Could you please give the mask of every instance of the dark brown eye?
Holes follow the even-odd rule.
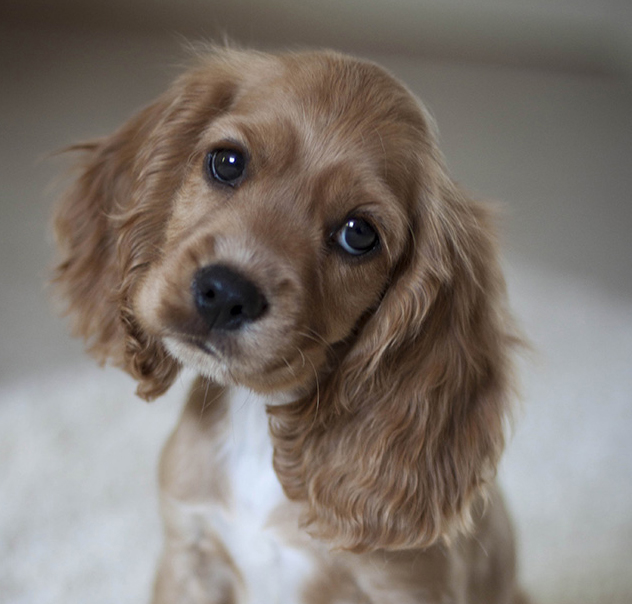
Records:
[[[350,218],[338,232],[336,236],[336,240],[343,250],[350,254],[358,256],[372,251],[377,245],[379,240],[376,232],[369,222],[361,218]]]
[[[246,166],[246,161],[243,154],[237,150],[229,149],[217,149],[207,154],[207,168],[210,176],[221,183],[233,186],[239,181],[243,174]]]

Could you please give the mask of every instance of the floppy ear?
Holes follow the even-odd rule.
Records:
[[[505,305],[505,287],[497,260],[488,211],[465,197],[436,164],[430,183],[426,182],[412,221],[410,248],[377,310],[364,324],[355,342],[320,389],[318,399],[302,400],[288,407],[271,410],[275,452],[275,467],[288,496],[310,504],[306,522],[315,534],[344,549],[359,551],[423,547],[468,527],[470,505],[493,475],[504,443],[503,430],[512,386],[509,351],[517,341]]]
[[[139,383],[137,393],[146,400],[160,395],[171,385],[178,372],[178,364],[167,352],[159,340],[146,334],[138,325],[131,302],[134,288],[148,267],[159,254],[173,197],[178,188],[200,135],[210,120],[229,105],[235,85],[220,69],[204,66],[180,78],[170,90],[111,136],[69,149],[81,152],[78,177],[57,206],[54,217],[55,232],[61,255],[53,280],[66,303],[66,311],[72,318],[73,333],[84,338],[91,353],[102,363],[108,360],[130,373]]]

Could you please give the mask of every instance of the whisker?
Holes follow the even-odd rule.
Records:
[[[206,378],[206,382],[205,395],[204,393],[202,408],[200,414],[200,421],[201,421],[205,411],[208,407],[207,403],[209,391],[210,389],[210,379]]]
[[[296,347],[296,348],[298,352],[302,358],[302,368],[304,368],[306,364],[306,358],[304,354],[300,348]]]
[[[217,401],[223,396],[225,392],[225,388],[221,388],[216,396],[215,396],[210,401],[208,397],[212,380],[207,378],[206,381],[206,385],[204,397],[199,419],[200,423],[202,421],[204,413],[208,409]]]
[[[312,341],[320,344],[324,344],[324,345],[328,351],[333,352],[333,345],[327,342],[323,336],[311,329],[308,331],[300,331],[296,333],[301,336]]]
[[[283,362],[285,363],[293,377],[297,377],[296,373],[289,362],[285,357],[282,357]],[[304,356],[302,352],[297,347],[298,352],[303,356],[303,362],[304,360]],[[304,362],[303,365],[304,367]]]

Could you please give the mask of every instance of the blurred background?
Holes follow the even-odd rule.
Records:
[[[519,534],[523,581],[536,601],[546,604],[631,603],[632,595],[632,295],[632,4],[627,0],[350,0],[234,0],[111,0],[105,4],[77,0],[2,0],[0,7],[0,433],[0,604],[136,603],[146,600],[161,539],[155,492],[155,470],[159,449],[175,420],[187,382],[183,379],[164,399],[149,406],[134,398],[132,382],[115,370],[94,368],[55,313],[45,283],[54,255],[48,219],[68,162],[52,153],[74,142],[108,133],[164,89],[186,59],[185,41],[230,39],[262,49],[330,47],[374,59],[393,71],[418,95],[438,122],[442,147],[453,176],[479,197],[501,203],[504,257],[512,304],[537,353],[521,363],[524,399],[500,474]]]

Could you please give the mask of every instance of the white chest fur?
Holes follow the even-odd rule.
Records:
[[[224,456],[226,472],[229,480],[231,497],[229,506],[215,509],[211,519],[213,530],[218,533],[239,570],[245,582],[244,602],[251,604],[298,603],[302,601],[300,595],[307,577],[313,569],[313,564],[304,550],[289,547],[270,522],[271,515],[286,499],[272,465],[273,452],[265,406],[269,401],[247,390],[238,389],[231,391],[228,433],[226,435]]]

